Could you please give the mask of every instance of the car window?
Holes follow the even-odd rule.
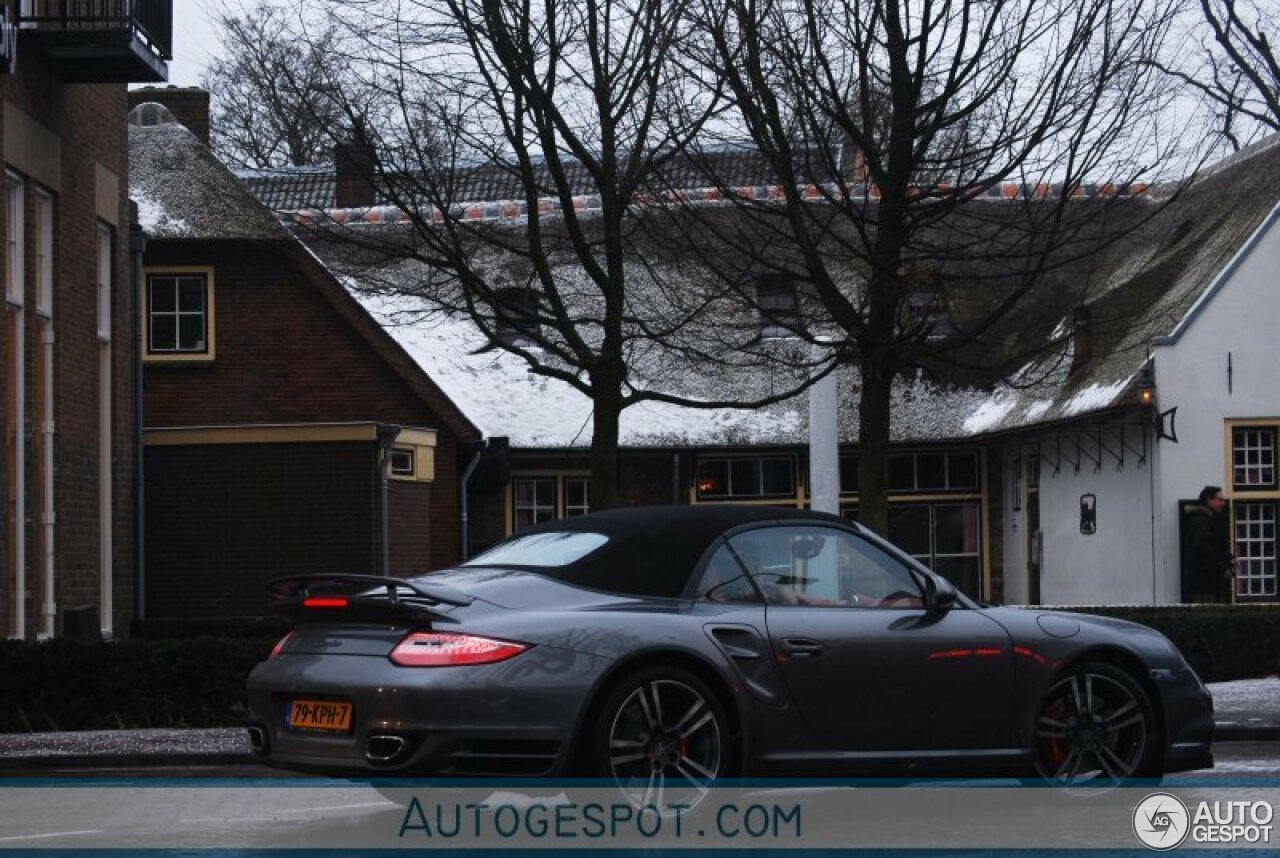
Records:
[[[708,562],[696,588],[695,598],[706,601],[729,603],[762,602],[759,592],[752,584],[743,568],[727,545],[722,544],[714,553]]]
[[[576,532],[542,532],[514,538],[462,564],[464,566],[500,566],[557,567],[569,565],[591,553],[608,542],[608,537],[600,533],[580,531]]]
[[[814,607],[917,608],[924,606],[919,583],[905,565],[884,550],[850,532],[820,526],[775,526],[746,531],[731,538],[728,543],[756,582],[770,604]]]

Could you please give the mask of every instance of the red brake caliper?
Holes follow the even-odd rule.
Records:
[[[1046,740],[1047,746],[1047,750],[1046,755],[1051,766],[1056,770],[1065,760],[1067,756],[1067,752],[1064,745],[1060,740],[1054,739]],[[1047,711],[1042,714],[1055,720],[1060,720],[1054,711]]]

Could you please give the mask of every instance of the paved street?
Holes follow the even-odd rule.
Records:
[[[439,807],[490,808],[494,825],[505,819],[559,819],[556,807],[581,808],[584,801],[606,801],[611,814],[630,814],[627,803],[601,788],[575,789],[562,783],[546,788],[472,782],[446,788],[300,777],[256,765],[223,766],[12,769],[0,777],[7,819],[0,822],[0,847],[167,849],[219,848],[224,855],[239,849],[404,846],[420,838],[423,848],[442,847]],[[842,824],[864,844],[892,845],[909,836],[933,847],[961,842],[990,847],[994,835],[1011,846],[1108,847],[1131,844],[1130,820],[1136,803],[1152,797],[1151,787],[1096,791],[1016,788],[1014,781],[971,781],[941,790],[925,785],[890,788],[874,783],[854,790],[816,784],[793,786],[781,782],[716,792],[689,813],[683,836],[672,836],[670,821],[651,820],[664,831],[650,846],[706,843],[698,838],[746,848],[793,845],[798,831],[777,832],[765,825],[745,837],[741,809],[772,808],[799,827],[800,809],[805,813],[804,842],[826,844]],[[1220,763],[1214,771],[1174,777],[1165,786],[1188,801],[1280,801],[1280,742],[1222,742],[1214,749]],[[905,804],[938,824],[906,833],[893,821]],[[486,845],[510,847],[515,843],[490,831]],[[529,845],[552,848],[537,828]],[[67,779],[66,788],[50,790],[48,778]],[[411,810],[419,799],[436,813]],[[618,837],[636,836],[629,823]],[[564,818],[583,823],[572,809]],[[144,778],[140,783],[120,783],[122,778]]]
[[[0,772],[0,784],[7,778],[166,778],[189,779],[285,779],[326,781],[323,777],[283,771],[259,764],[245,764],[175,766],[171,765],[87,766],[72,765],[61,767],[44,765],[30,768],[11,768]],[[1223,741],[1214,744],[1215,769],[1205,772],[1188,774],[1180,777],[1215,777],[1229,775],[1280,777],[1280,741]]]

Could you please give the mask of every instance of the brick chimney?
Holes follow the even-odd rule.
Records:
[[[376,200],[374,184],[375,155],[371,147],[365,143],[351,141],[335,144],[333,151],[333,159],[335,171],[335,204],[337,208],[360,208],[373,206]]]
[[[167,108],[176,120],[197,136],[207,147],[210,142],[210,96],[208,91],[195,87],[184,88],[173,86],[164,87],[147,87],[129,90],[128,101],[130,111],[142,103],[152,102],[160,104]]]

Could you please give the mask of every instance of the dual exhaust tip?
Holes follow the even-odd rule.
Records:
[[[408,739],[392,734],[374,734],[367,739],[365,755],[366,761],[372,765],[383,766],[392,765],[401,759],[409,747]],[[266,730],[259,726],[249,726],[247,729],[252,752],[258,756],[266,756],[270,750],[270,743]]]

